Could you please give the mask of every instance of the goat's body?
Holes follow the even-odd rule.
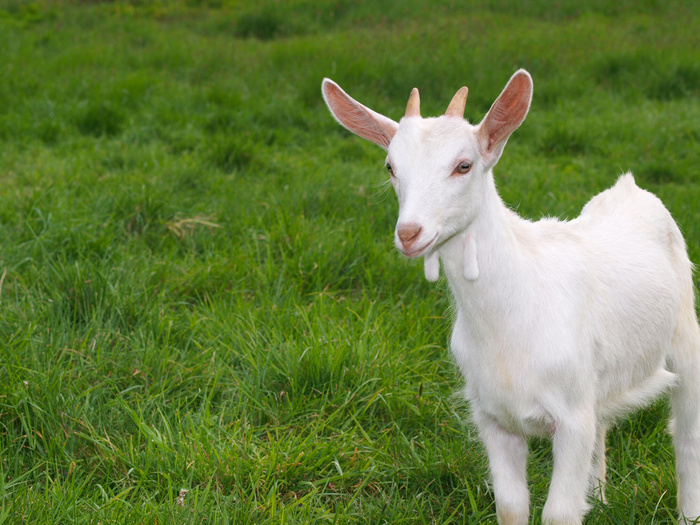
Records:
[[[580,440],[569,452],[568,462],[578,465],[561,484],[569,487],[579,499],[549,513],[565,517],[550,523],[577,523],[587,507],[585,500],[586,489],[605,484],[604,442],[607,426],[616,418],[651,401],[682,381],[685,394],[676,397],[674,412],[684,412],[690,432],[685,434],[695,456],[682,458],[690,476],[687,516],[700,512],[699,474],[700,416],[692,407],[700,398],[700,334],[695,317],[691,266],[680,230],[659,199],[636,186],[631,175],[626,175],[614,186],[589,201],[579,217],[569,222],[547,219],[536,222],[525,221],[506,208],[496,194],[491,180],[485,191],[494,193],[469,227],[440,246],[440,255],[458,308],[450,347],[465,378],[465,393],[488,451],[497,484],[499,456],[527,446],[521,439],[531,435],[554,437],[563,429]],[[473,281],[464,277],[463,267],[470,254],[464,251],[469,239],[478,256],[479,278]],[[515,472],[504,473],[511,479],[502,491],[521,495],[512,507],[526,507],[527,495]],[[527,513],[508,521],[509,511],[500,511],[501,523],[526,523]]]
[[[425,256],[426,278],[438,279],[440,258],[456,303],[456,318],[450,347],[465,378],[465,392],[489,458],[499,525],[529,524],[529,498],[526,475],[527,435],[552,437],[554,465],[549,493],[542,515],[546,525],[580,525],[587,508],[587,496],[593,488],[602,496],[605,479],[605,434],[612,421],[670,390],[681,516],[693,520],[700,518],[700,331],[695,310],[692,270],[682,235],[660,199],[636,186],[631,175],[622,176],[616,185],[590,200],[578,218],[567,222],[551,219],[529,222],[508,209],[497,194],[492,173],[508,138],[526,117],[532,94],[532,78],[521,69],[511,79],[482,122],[475,127],[462,119],[467,88],[459,89],[442,118],[421,119],[417,90],[413,91],[400,125],[357,103],[330,81],[324,82],[324,95],[334,115],[349,129],[388,150],[387,163],[399,202],[399,215],[394,240],[397,248],[410,257]]]
[[[614,187],[593,199],[578,218],[567,223],[548,218],[535,223],[524,221],[504,207],[492,211],[498,219],[483,211],[468,230],[442,245],[444,265],[458,309],[452,343],[453,352],[466,379],[466,395],[474,404],[511,431],[527,434],[551,434],[558,419],[574,405],[589,404],[599,419],[610,419],[649,401],[674,382],[674,375],[666,369],[667,358],[673,360],[671,342],[681,303],[680,282],[692,287],[685,247],[674,220],[656,197],[637,187],[629,174]],[[471,282],[463,277],[464,236],[473,236],[478,252],[480,279]],[[596,377],[596,384],[590,385],[589,377]]]

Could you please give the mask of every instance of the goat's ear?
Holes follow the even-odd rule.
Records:
[[[532,78],[527,71],[520,68],[511,78],[503,91],[496,100],[479,126],[477,134],[482,155],[489,167],[495,165],[502,153],[509,136],[517,129],[524,120],[528,112],[532,98],[533,88]]]
[[[367,108],[349,96],[332,80],[325,78],[322,84],[323,97],[331,112],[338,122],[352,132],[378,145],[386,150],[394,136],[398,127],[396,122]]]

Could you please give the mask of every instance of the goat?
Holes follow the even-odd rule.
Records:
[[[468,90],[465,86],[456,93],[443,117],[421,118],[418,90],[412,89],[404,117],[398,123],[358,103],[330,79],[323,80],[322,93],[331,113],[345,128],[387,150],[386,164],[400,207],[393,243],[407,258],[424,257],[426,279],[438,280],[441,260],[457,308],[450,348],[465,380],[464,393],[489,460],[498,522],[502,525],[528,524],[529,508],[526,468],[529,436],[546,436],[553,441],[553,473],[541,519],[548,525],[580,524],[589,507],[587,497],[593,492],[604,501],[606,431],[617,418],[670,390],[680,518],[691,521],[700,517],[700,333],[695,308],[692,270],[682,233],[659,198],[637,186],[631,173],[621,176],[615,185],[589,200],[578,218],[569,221],[547,218],[534,222],[521,218],[504,204],[496,190],[492,169],[501,156],[508,138],[521,125],[529,110],[533,89],[532,77],[523,69],[515,73],[479,125],[470,125],[463,117]]]

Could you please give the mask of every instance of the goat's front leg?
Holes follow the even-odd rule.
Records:
[[[596,426],[593,408],[588,410],[581,409],[556,422],[553,440],[553,471],[549,493],[543,512],[543,524],[548,525],[580,525],[584,515],[588,509],[587,498],[589,483],[588,473],[592,470],[593,451],[596,443]]]
[[[497,516],[499,525],[527,525],[529,513],[529,495],[527,485],[527,478],[526,467],[528,452],[528,446],[525,437],[508,432],[489,416],[475,412],[474,417],[480,432],[480,436],[487,450],[495,497]]]

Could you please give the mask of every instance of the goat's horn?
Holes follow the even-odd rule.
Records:
[[[420,117],[420,100],[419,93],[417,88],[413,88],[410,95],[405,113],[405,117]]]
[[[458,90],[452,99],[446,111],[445,115],[448,116],[463,118],[464,116],[465,107],[468,94],[468,88],[465,86]]]

